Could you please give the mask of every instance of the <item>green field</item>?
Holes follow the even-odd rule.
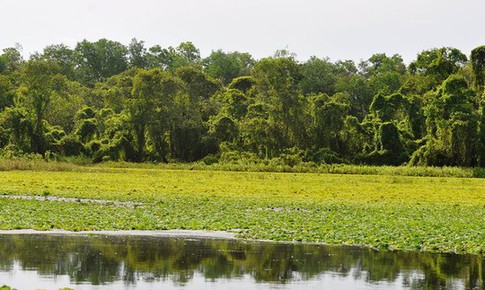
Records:
[[[305,173],[234,172],[222,171],[177,170],[150,168],[114,168],[104,167],[84,167],[66,171],[0,171],[0,205],[0,229],[8,229],[123,230],[197,229],[235,231],[243,238],[364,245],[380,249],[430,251],[485,254],[485,179],[469,178],[396,176],[390,175],[352,175]],[[14,199],[6,196],[42,196],[42,200]],[[74,198],[70,200],[51,200],[54,197]],[[83,199],[105,200],[103,203],[88,201]]]

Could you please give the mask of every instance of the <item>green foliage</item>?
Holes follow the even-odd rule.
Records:
[[[22,85],[19,89],[19,105],[24,106],[33,114],[32,119],[33,129],[31,133],[31,150],[35,153],[43,154],[46,149],[46,145],[44,133],[44,118],[53,96],[64,93],[66,84],[64,76],[60,74],[58,65],[54,62],[41,60],[30,60],[22,67],[21,74]]]
[[[255,62],[251,55],[247,53],[231,52],[233,53],[226,53],[221,50],[213,51],[208,57],[203,60],[203,63],[205,70],[210,77],[221,80],[225,84],[227,84],[237,77],[246,76],[250,74],[250,71]]]
[[[258,82],[256,86],[256,90],[257,98],[263,102],[268,103],[268,112],[269,116],[268,120],[279,132],[282,136],[270,136],[268,137],[279,141],[283,148],[287,148],[295,146],[300,146],[304,143],[305,135],[302,129],[304,127],[302,118],[303,116],[304,100],[299,93],[299,83],[302,77],[300,69],[296,61],[293,57],[284,56],[282,57],[261,59],[256,65],[253,72],[253,76]]]
[[[11,81],[8,77],[5,76],[0,74],[0,112],[4,110],[7,107],[13,106],[14,104],[14,87]]]
[[[309,161],[313,162],[316,164],[336,164],[343,163],[343,160],[334,152],[327,148],[320,148],[315,152],[311,152],[309,157]]]
[[[256,84],[255,79],[250,76],[244,76],[242,77],[234,78],[228,86],[229,89],[234,89],[239,90],[247,94],[252,88],[255,84]]]
[[[409,68],[412,73],[421,74],[428,78],[427,85],[427,89],[435,87],[451,75],[457,72],[467,61],[467,57],[458,49],[447,47],[435,48],[430,50],[426,50],[418,54],[417,60],[413,61],[410,65]]]
[[[208,155],[204,157],[201,161],[206,165],[210,165],[218,163],[218,158],[216,156],[212,155]]]
[[[0,57],[0,150],[10,156],[20,156],[32,153],[55,158],[89,157],[98,162],[103,160],[145,162],[194,162],[212,155],[218,157],[229,151],[243,152],[258,159],[257,166],[266,167],[271,162],[277,170],[293,170],[298,167],[317,167],[322,163],[342,162],[389,165],[407,163],[424,165],[483,166],[484,158],[482,47],[474,48],[469,62],[464,54],[454,48],[435,48],[421,52],[407,69],[400,55],[375,54],[358,64],[350,60],[331,61],[327,58],[312,57],[303,63],[287,50],[276,51],[275,56],[256,60],[248,53],[215,51],[205,58],[201,57],[199,49],[191,42],[183,42],[176,47],[145,47],[145,42],[134,39],[127,45],[105,39],[92,42],[83,39],[72,49],[62,44],[47,46],[42,53],[34,53],[27,62],[22,59],[20,47],[4,49]]]
[[[3,137],[9,139],[8,143],[5,147],[12,147],[19,151],[24,152],[30,151],[30,140],[32,136],[33,132],[33,125],[32,121],[29,117],[28,112],[25,108],[19,107],[11,107],[2,112],[0,120],[5,131],[3,131],[5,136]]]
[[[95,118],[92,118],[88,119],[83,119],[78,122],[77,128],[75,133],[80,139],[83,143],[85,143],[93,139],[95,136],[97,132],[97,127],[96,120]]]
[[[185,89],[187,93],[191,98],[192,102],[196,102],[202,99],[208,99],[215,94],[219,87],[218,83],[206,74],[200,69],[195,67],[190,66],[186,66],[180,68],[176,70],[176,74],[185,84]]]
[[[473,96],[473,92],[468,88],[468,84],[463,77],[455,75],[451,75],[438,89],[435,96],[425,109],[425,114],[427,117],[426,123],[428,131],[426,136],[427,144],[423,147],[414,153],[412,160],[416,164],[436,165],[440,166],[449,164],[453,165],[472,166],[477,166],[477,157],[476,152],[479,141],[477,137],[478,129],[478,113],[474,107]]]
[[[96,199],[100,202],[34,199],[0,199],[1,229],[28,228],[43,230],[57,229],[76,230],[110,230],[133,229],[150,230],[171,229],[238,230],[239,236],[244,238],[316,242],[339,245],[346,244],[359,244],[381,249],[484,254],[484,235],[485,179],[374,175],[381,170],[393,174],[405,169],[408,175],[421,175],[424,169],[387,167],[351,167],[326,165],[322,167],[335,172],[359,171],[370,175],[321,174],[201,171],[197,170],[159,170],[158,166],[147,164],[129,168],[114,168],[110,162],[104,166],[76,167],[69,171],[50,172],[46,171],[0,171],[0,192],[7,195],[40,196],[47,191],[50,198]],[[300,162],[298,150],[290,150],[283,156],[268,163],[283,170],[287,164]],[[460,168],[426,168],[431,173],[459,175]],[[234,161],[249,160],[255,156],[237,156]],[[119,162],[119,166],[131,166]]]
[[[0,74],[9,75],[11,75],[15,73],[21,66],[24,62],[21,52],[22,48],[18,43],[15,47],[12,47],[6,48],[2,50],[3,52],[0,56]]]
[[[485,84],[485,46],[480,46],[472,50],[470,59],[472,68],[473,70],[475,85],[478,90],[482,92]]]
[[[322,94],[333,95],[335,92],[335,85],[337,78],[335,71],[336,70],[335,65],[331,63],[329,59],[320,59],[314,56],[313,56],[302,65],[302,79],[300,83],[302,93],[305,95]]]
[[[76,45],[74,50],[74,54],[78,67],[76,72],[78,80],[85,85],[92,87],[98,82],[104,81],[111,76],[118,74],[124,71],[128,68],[127,54],[128,52],[125,46],[118,42],[105,39],[101,39],[95,42],[91,42],[84,40]]]
[[[70,136],[65,136],[59,141],[60,151],[62,155],[66,156],[70,156],[79,155],[79,153],[85,151],[83,150],[84,148],[83,143],[79,140],[77,136],[76,136],[68,135]]]
[[[402,57],[396,54],[389,58],[386,54],[375,54],[370,57],[368,61],[361,62],[359,65],[362,69],[362,73],[369,81],[369,86],[374,93],[379,93],[392,94],[398,91],[402,84],[403,77],[406,71],[406,69]]]
[[[325,95],[319,95],[312,97],[310,101],[311,105],[311,116],[313,120],[310,134],[315,140],[313,143],[319,148],[329,148],[334,151],[341,152],[341,145],[339,133],[343,127],[345,118],[348,114],[350,106],[345,95],[337,94],[332,97]]]
[[[223,116],[218,116],[212,120],[212,127],[209,132],[217,138],[221,142],[227,141],[231,142],[235,140],[238,135],[239,131],[237,124],[231,117],[222,115]]]
[[[379,130],[377,136],[379,151],[377,152],[380,160],[376,160],[379,165],[391,164],[389,165],[399,165],[408,160],[404,147],[401,141],[401,137],[395,124],[391,122],[385,122],[380,125]]]
[[[144,45],[144,41],[139,41],[135,38],[133,38],[128,46],[128,53],[129,65],[130,67],[139,68],[143,68],[148,69],[149,62],[148,59],[148,52]]]
[[[77,63],[75,59],[75,51],[63,44],[59,44],[57,45],[50,45],[44,48],[42,55],[38,58],[49,60],[56,62],[59,66],[62,74],[67,78],[71,80],[76,80],[75,69]]]

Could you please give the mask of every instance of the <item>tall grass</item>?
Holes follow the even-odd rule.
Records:
[[[269,172],[315,173],[336,174],[379,175],[406,176],[441,177],[476,178],[485,178],[485,168],[437,167],[393,166],[347,165],[349,164],[323,164],[319,165],[309,162],[303,162],[293,166],[278,163],[264,162],[254,162],[246,160],[240,160],[230,163],[216,163],[208,165],[202,162],[190,163],[152,163],[106,162],[95,164],[90,163],[88,159],[79,158],[67,159],[60,161],[50,161],[38,158],[0,158],[0,171],[23,170],[44,171],[89,171],[104,170],[112,168],[155,169],[182,170],[203,170],[226,171]]]
[[[0,171],[26,170],[41,171],[75,171],[80,169],[80,166],[70,162],[52,161],[46,161],[42,159],[10,158],[0,158]]]
[[[301,164],[293,166],[283,165],[279,165],[275,166],[263,164],[213,164],[209,165],[199,164],[194,164],[193,169],[204,170],[208,169],[212,170],[235,171],[266,172],[293,172],[298,173],[302,172],[315,173],[340,174],[375,175],[417,176],[438,177],[481,178],[485,178],[485,168],[437,167],[424,167],[402,166],[373,166],[365,165],[329,164],[316,165],[314,164]]]

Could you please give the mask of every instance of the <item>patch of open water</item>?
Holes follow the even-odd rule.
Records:
[[[484,256],[405,252],[376,251],[371,249],[354,247],[338,247],[308,244],[258,242],[200,236],[174,235],[143,235],[84,234],[70,235],[58,233],[40,234],[18,233],[0,234],[0,286],[5,284],[18,289],[57,289],[65,287],[78,289],[291,289],[484,289]]]

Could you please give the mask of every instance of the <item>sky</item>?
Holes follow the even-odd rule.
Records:
[[[164,47],[175,46],[184,41],[191,41],[200,49],[202,57],[206,57],[214,50],[249,52],[257,59],[273,55],[277,50],[284,49],[296,54],[298,60],[305,61],[311,56],[328,57],[333,61],[348,59],[356,61],[367,59],[375,53],[400,54],[407,63],[415,59],[417,54],[424,50],[439,47],[456,47],[469,56],[471,49],[485,44],[485,0],[264,0],[66,0],[0,0],[0,49],[11,47],[18,43],[23,47],[24,58],[36,51],[41,52],[47,45],[64,43],[72,48],[81,40],[95,41],[103,37],[128,45],[132,38],[145,41],[147,47],[158,44]]]

